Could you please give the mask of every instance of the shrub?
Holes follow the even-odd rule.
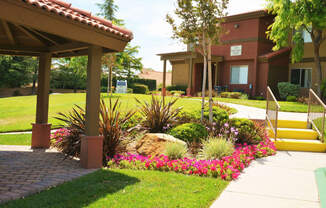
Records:
[[[226,111],[228,111],[226,112],[230,115],[234,114],[238,112],[237,110],[226,105],[221,104],[217,102],[215,102],[214,101],[213,106],[215,106]]]
[[[186,146],[180,143],[176,142],[169,142],[171,143],[167,143],[165,147],[165,155],[167,155],[170,160],[173,160],[180,159],[184,158],[188,150]]]
[[[254,95],[253,100],[264,100],[266,99],[262,96],[255,96]]]
[[[143,84],[135,84],[132,86],[133,92],[133,93],[138,94],[147,94],[149,91],[148,86]]]
[[[139,100],[136,97],[136,102],[141,105],[140,108],[139,112],[140,112],[144,119],[142,123],[142,126],[149,130],[152,133],[160,133],[164,132],[168,130],[169,126],[176,122],[176,119],[178,115],[181,110],[181,108],[173,108],[178,99],[173,99],[168,102],[167,101],[163,102],[163,99],[161,99],[152,95],[151,103],[146,101],[143,103]]]
[[[286,101],[291,102],[296,102],[297,101],[297,97],[295,96],[287,96]]]
[[[143,116],[138,112],[134,114],[124,123],[124,125],[122,127],[123,130],[130,130],[130,129],[135,127],[143,121]]]
[[[236,99],[240,99],[242,95],[242,93],[238,92],[232,92],[231,94],[230,92],[230,97]]]
[[[104,153],[103,161],[105,165],[107,161],[107,157],[112,158],[116,153],[117,155],[117,150],[120,144],[123,133],[123,127],[127,122],[135,113],[131,111],[126,112],[125,114],[121,114],[119,110],[120,108],[120,103],[118,98],[113,104],[112,98],[110,97],[108,106],[106,105],[104,100],[101,100],[100,111],[100,121],[99,130],[100,134],[104,136],[103,145],[103,155]]]
[[[85,110],[82,108],[76,105],[72,110],[72,111],[66,114],[62,113],[58,113],[58,117],[54,117],[59,121],[63,122],[62,128],[67,129],[68,133],[63,136],[62,137],[60,141],[57,139],[58,142],[52,144],[52,146],[56,148],[60,151],[64,153],[67,157],[71,156],[72,157],[79,157],[80,155],[81,143],[81,136],[86,134],[85,133],[85,126],[86,122],[85,115]]]
[[[322,98],[325,99],[326,97],[326,79],[324,79],[321,84],[320,89]]]
[[[258,134],[259,130],[253,121],[252,121],[248,119],[243,119],[235,118],[230,120],[230,125],[238,130],[238,134],[237,143],[244,144],[244,143],[251,144],[257,144],[263,140],[263,138]]]
[[[185,91],[170,91],[171,94],[176,96],[185,95]]]
[[[131,88],[127,88],[127,93],[132,94],[133,93],[133,89]]]
[[[101,92],[104,93],[108,92],[108,87],[101,86],[103,87],[101,87]]]
[[[222,98],[228,98],[230,95],[230,93],[228,92],[221,92],[220,95]]]
[[[206,138],[208,135],[208,133],[206,129],[203,125],[195,123],[186,123],[173,128],[169,132],[171,135],[186,142],[197,142],[201,139]]]
[[[287,97],[290,96],[294,96],[298,97],[299,96],[300,86],[298,85],[292,84],[288,82],[281,82],[276,86],[278,86],[279,94],[281,99],[286,100]]]
[[[15,92],[14,90],[12,95],[15,96],[22,96],[21,92],[19,90],[15,90]]]
[[[186,92],[187,88],[187,86],[181,85],[170,85],[172,86],[167,86],[166,89],[168,91],[182,91]]]
[[[229,119],[229,115],[227,111],[215,106],[213,106],[212,109],[213,117],[213,121],[219,125],[221,125],[225,123]],[[204,114],[204,118],[205,120],[209,120],[209,108],[207,107],[205,107]],[[199,120],[200,120],[201,116],[201,110],[198,110],[195,114],[196,119]]]
[[[234,147],[233,143],[229,141],[224,138],[218,138],[214,137],[216,138],[210,138],[207,140],[203,142],[203,146],[201,151],[201,155],[202,155],[204,159],[209,160],[221,159],[226,156],[231,156],[235,150]]]
[[[113,103],[110,97],[108,106],[106,106],[104,100],[101,100],[100,112],[99,129],[100,135],[104,136],[103,145],[103,164],[107,164],[107,157],[112,158],[117,152],[118,147],[122,140],[121,140],[123,133],[123,127],[130,118],[134,113],[130,111],[122,115],[119,111],[120,103],[118,99]],[[81,148],[81,136],[85,134],[85,125],[86,121],[85,116],[85,110],[77,105],[70,113],[64,114],[59,112],[59,117],[55,118],[65,123],[61,126],[67,129],[68,134],[64,135],[60,141],[52,143],[52,145],[62,151],[66,156],[79,157]]]

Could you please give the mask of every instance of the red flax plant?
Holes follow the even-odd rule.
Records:
[[[152,95],[152,97],[151,102],[142,102],[136,98],[137,103],[141,104],[140,108],[140,112],[141,114],[144,118],[142,125],[144,127],[152,133],[162,133],[166,131],[170,126],[176,122],[177,118],[178,115],[181,110],[181,108],[173,108],[178,99],[173,99],[168,102],[165,102],[164,99],[160,99]]]
[[[99,129],[100,135],[104,136],[103,147],[103,155],[104,153],[103,161],[105,165],[107,158],[113,158],[114,155],[117,154],[117,150],[122,140],[121,140],[124,134],[124,132],[122,128],[126,123],[134,114],[136,112],[130,111],[122,114],[120,110],[120,103],[118,98],[114,103],[110,97],[108,106],[106,105],[104,99],[101,100],[100,111],[100,125]]]

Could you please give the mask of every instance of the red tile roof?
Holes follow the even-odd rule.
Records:
[[[265,58],[269,59],[282,54],[287,52],[291,51],[291,48],[287,47],[288,48],[279,49],[281,50],[271,52],[263,55],[259,56],[259,58]]]
[[[113,25],[111,21],[95,16],[93,16],[90,12],[76,8],[72,7],[71,4],[60,0],[19,0],[31,5],[33,5],[37,7],[45,10],[65,17],[91,26],[122,37],[130,40],[133,39],[133,33],[126,29]]]

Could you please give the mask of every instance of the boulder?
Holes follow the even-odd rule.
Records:
[[[167,134],[157,133],[156,134],[152,133],[147,133],[149,134],[145,134],[143,138],[138,141],[136,145],[136,150],[138,154],[146,156],[150,155],[153,156],[158,156],[162,154],[164,154],[165,149],[165,145],[170,142],[176,142],[185,145],[187,144],[183,141],[178,139],[172,136]]]

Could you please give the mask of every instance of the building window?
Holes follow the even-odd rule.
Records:
[[[304,43],[312,43],[311,35],[310,34],[307,30],[303,29],[302,33],[302,37],[304,41]]]
[[[231,66],[231,84],[248,84],[248,65],[243,65],[245,66]]]
[[[312,71],[311,69],[292,69],[291,72],[291,83],[294,84],[300,85],[303,88],[309,88],[311,87],[311,83]]]

